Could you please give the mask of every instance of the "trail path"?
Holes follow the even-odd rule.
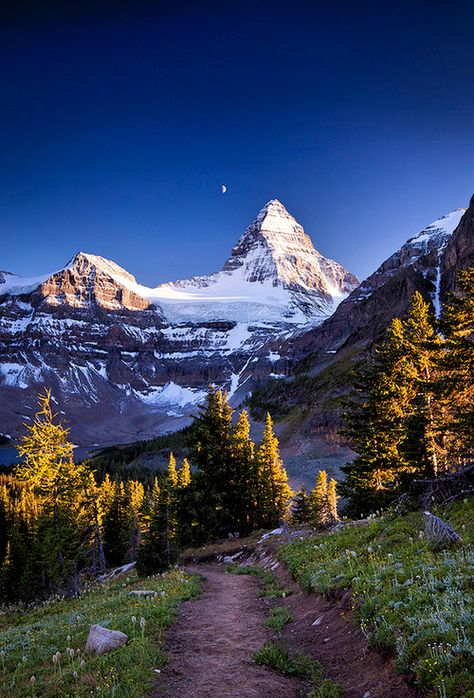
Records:
[[[368,648],[366,640],[352,618],[350,592],[338,602],[330,602],[316,595],[304,594],[285,569],[277,563],[271,552],[264,550],[259,555],[261,564],[269,564],[281,583],[293,591],[289,597],[271,602],[258,596],[259,582],[254,576],[227,574],[220,565],[199,565],[187,569],[204,575],[207,579],[201,598],[183,604],[178,622],[168,631],[165,650],[170,663],[157,679],[152,698],[293,698],[308,694],[309,686],[300,680],[283,676],[272,670],[256,665],[250,654],[260,647],[266,639],[275,639],[275,634],[263,625],[270,605],[287,605],[293,619],[276,639],[292,651],[299,650],[321,662],[329,677],[342,687],[342,698],[414,698],[417,694],[393,668],[391,662]]]
[[[168,633],[165,651],[169,659],[168,667],[157,680],[153,697],[185,698],[296,698],[301,682],[287,678],[254,663],[251,658],[251,653],[262,645],[266,638],[264,622],[266,609],[265,602],[258,597],[258,582],[252,576],[227,574],[213,566],[200,567],[193,570],[206,576],[203,594],[200,599],[183,604],[179,620]]]

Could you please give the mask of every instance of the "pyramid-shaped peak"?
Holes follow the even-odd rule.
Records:
[[[334,294],[347,293],[357,285],[357,279],[335,262],[325,258],[316,250],[311,240],[302,227],[278,199],[272,199],[262,208],[254,221],[250,224],[233,249],[230,257],[224,265],[223,272],[233,274],[237,272],[248,282],[267,282],[275,286],[281,286],[291,289],[319,289],[328,300]]]
[[[120,283],[128,282],[129,283],[136,283],[135,277],[113,261],[95,254],[88,253],[80,251],[67,264],[66,269],[71,269],[83,273],[90,269],[95,269],[110,276]]]
[[[284,205],[281,201],[275,198],[268,201],[265,205],[260,211],[257,217],[257,220],[262,220],[268,216],[273,217],[280,217],[284,219],[288,219],[295,220],[291,215]]]

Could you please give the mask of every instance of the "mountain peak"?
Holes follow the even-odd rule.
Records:
[[[327,299],[350,292],[358,283],[357,279],[340,265],[322,256],[315,248],[310,237],[306,234],[303,228],[278,199],[271,199],[260,211],[255,219],[247,228],[232,251],[231,256],[224,265],[223,272],[234,274],[239,270],[244,280],[251,282],[265,282],[275,286],[296,290],[319,289]]]
[[[66,264],[66,269],[72,269],[82,274],[87,270],[94,269],[106,274],[120,283],[131,283],[136,284],[135,277],[117,264],[111,260],[97,255],[80,251]]]

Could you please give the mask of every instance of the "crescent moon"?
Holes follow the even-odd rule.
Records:
[[[224,185],[221,186],[221,191],[222,193],[226,193],[227,189],[228,188]]]

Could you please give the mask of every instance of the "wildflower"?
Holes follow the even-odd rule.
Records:
[[[143,629],[144,629],[146,622],[144,617],[141,617],[140,620],[140,628]]]
[[[77,671],[73,671],[73,676],[76,681],[78,677],[78,675]]]
[[[33,686],[36,682],[36,678],[33,674],[30,679],[30,682]]]
[[[69,635],[67,635],[67,639],[66,637],[68,643],[72,642],[71,641],[71,636]]]
[[[82,659],[80,663],[81,670],[83,668],[84,668],[86,663],[84,659]]]
[[[135,624],[137,622],[137,618],[134,616],[131,617],[132,624]]]

